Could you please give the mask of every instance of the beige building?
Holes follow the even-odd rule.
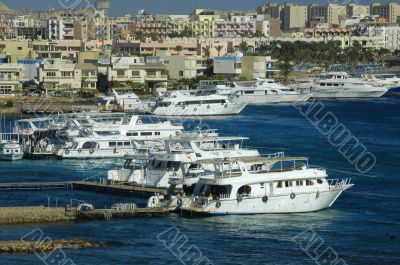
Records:
[[[367,16],[371,14],[371,9],[369,5],[361,5],[353,3],[351,3],[347,5],[347,17],[349,18],[353,16]]]
[[[241,76],[242,77],[246,79],[251,80],[259,78],[265,78],[266,76],[267,65],[266,58],[265,56],[243,56],[242,58],[241,65],[242,69]]]
[[[333,25],[339,25],[340,21],[340,20],[348,18],[347,17],[347,10],[346,6],[337,4],[328,4],[326,7],[327,10],[326,15],[327,13],[326,22],[327,23],[332,26]]]
[[[302,28],[306,27],[306,25],[308,17],[308,7],[306,6],[299,6],[295,4],[291,3],[287,3],[283,8],[281,19],[282,21],[282,30],[287,31],[294,29]]]
[[[168,81],[168,74],[165,65],[159,62],[146,62],[144,58],[135,56],[137,57],[115,57],[111,58],[111,65],[112,66],[108,67],[107,74],[108,81],[126,82],[128,81],[138,83],[146,83],[151,85],[158,82]]]
[[[35,59],[37,55],[33,50],[32,45],[32,43],[27,41],[28,40],[1,40],[0,43],[0,58],[4,59],[5,62],[10,63],[17,63],[18,60],[29,59]]]
[[[23,69],[22,65],[18,64],[0,64],[0,97],[5,96],[14,96],[16,90],[20,89],[22,86],[21,87],[21,82],[23,79]]]
[[[203,76],[207,68],[207,59],[203,57],[199,56],[170,55],[172,53],[159,53],[160,58],[162,59],[168,71],[170,79],[194,78],[198,76]]]
[[[97,67],[92,64],[75,64],[70,61],[66,61],[59,59],[44,59],[43,63],[38,69],[38,79],[43,85],[47,90],[48,92],[53,91],[65,89],[82,89],[80,88],[89,89],[96,89],[97,79]]]

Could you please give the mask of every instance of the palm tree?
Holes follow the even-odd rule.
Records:
[[[242,41],[239,45],[239,49],[245,56],[248,52],[248,44],[244,41]]]
[[[208,59],[210,59],[211,53],[210,46],[206,46],[202,48],[202,49],[204,56]]]
[[[214,48],[217,50],[218,56],[220,56],[220,53],[223,48],[223,46],[221,45],[219,45]]]

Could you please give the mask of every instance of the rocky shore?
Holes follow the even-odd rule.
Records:
[[[30,207],[0,207],[0,224],[15,224],[38,223],[45,223],[68,222],[75,221],[76,216],[72,213],[66,212],[65,208],[58,208],[39,206],[34,206]]]
[[[41,241],[26,241],[22,240],[8,241],[0,241],[0,254],[11,253],[38,253],[49,252],[53,251],[57,249],[71,249],[94,248],[98,248],[103,246],[102,244],[76,238],[77,239],[67,240]]]

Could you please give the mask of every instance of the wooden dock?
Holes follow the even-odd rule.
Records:
[[[98,182],[90,181],[68,181],[64,182],[32,182],[10,183],[0,183],[0,192],[15,191],[30,191],[53,190],[68,190],[91,191],[96,192],[117,194],[137,196],[142,197],[148,197],[156,193],[165,195],[167,193],[167,189],[155,188],[144,187],[140,186],[117,184],[102,183]]]

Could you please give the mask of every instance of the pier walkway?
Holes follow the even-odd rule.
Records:
[[[43,190],[69,190],[90,191],[106,193],[123,194],[138,196],[148,197],[155,193],[163,194],[165,195],[168,191],[165,189],[144,187],[140,186],[117,184],[104,183],[91,181],[68,181],[64,182],[36,182],[4,183],[0,183],[0,192],[15,191],[30,191],[34,190],[38,191]]]

